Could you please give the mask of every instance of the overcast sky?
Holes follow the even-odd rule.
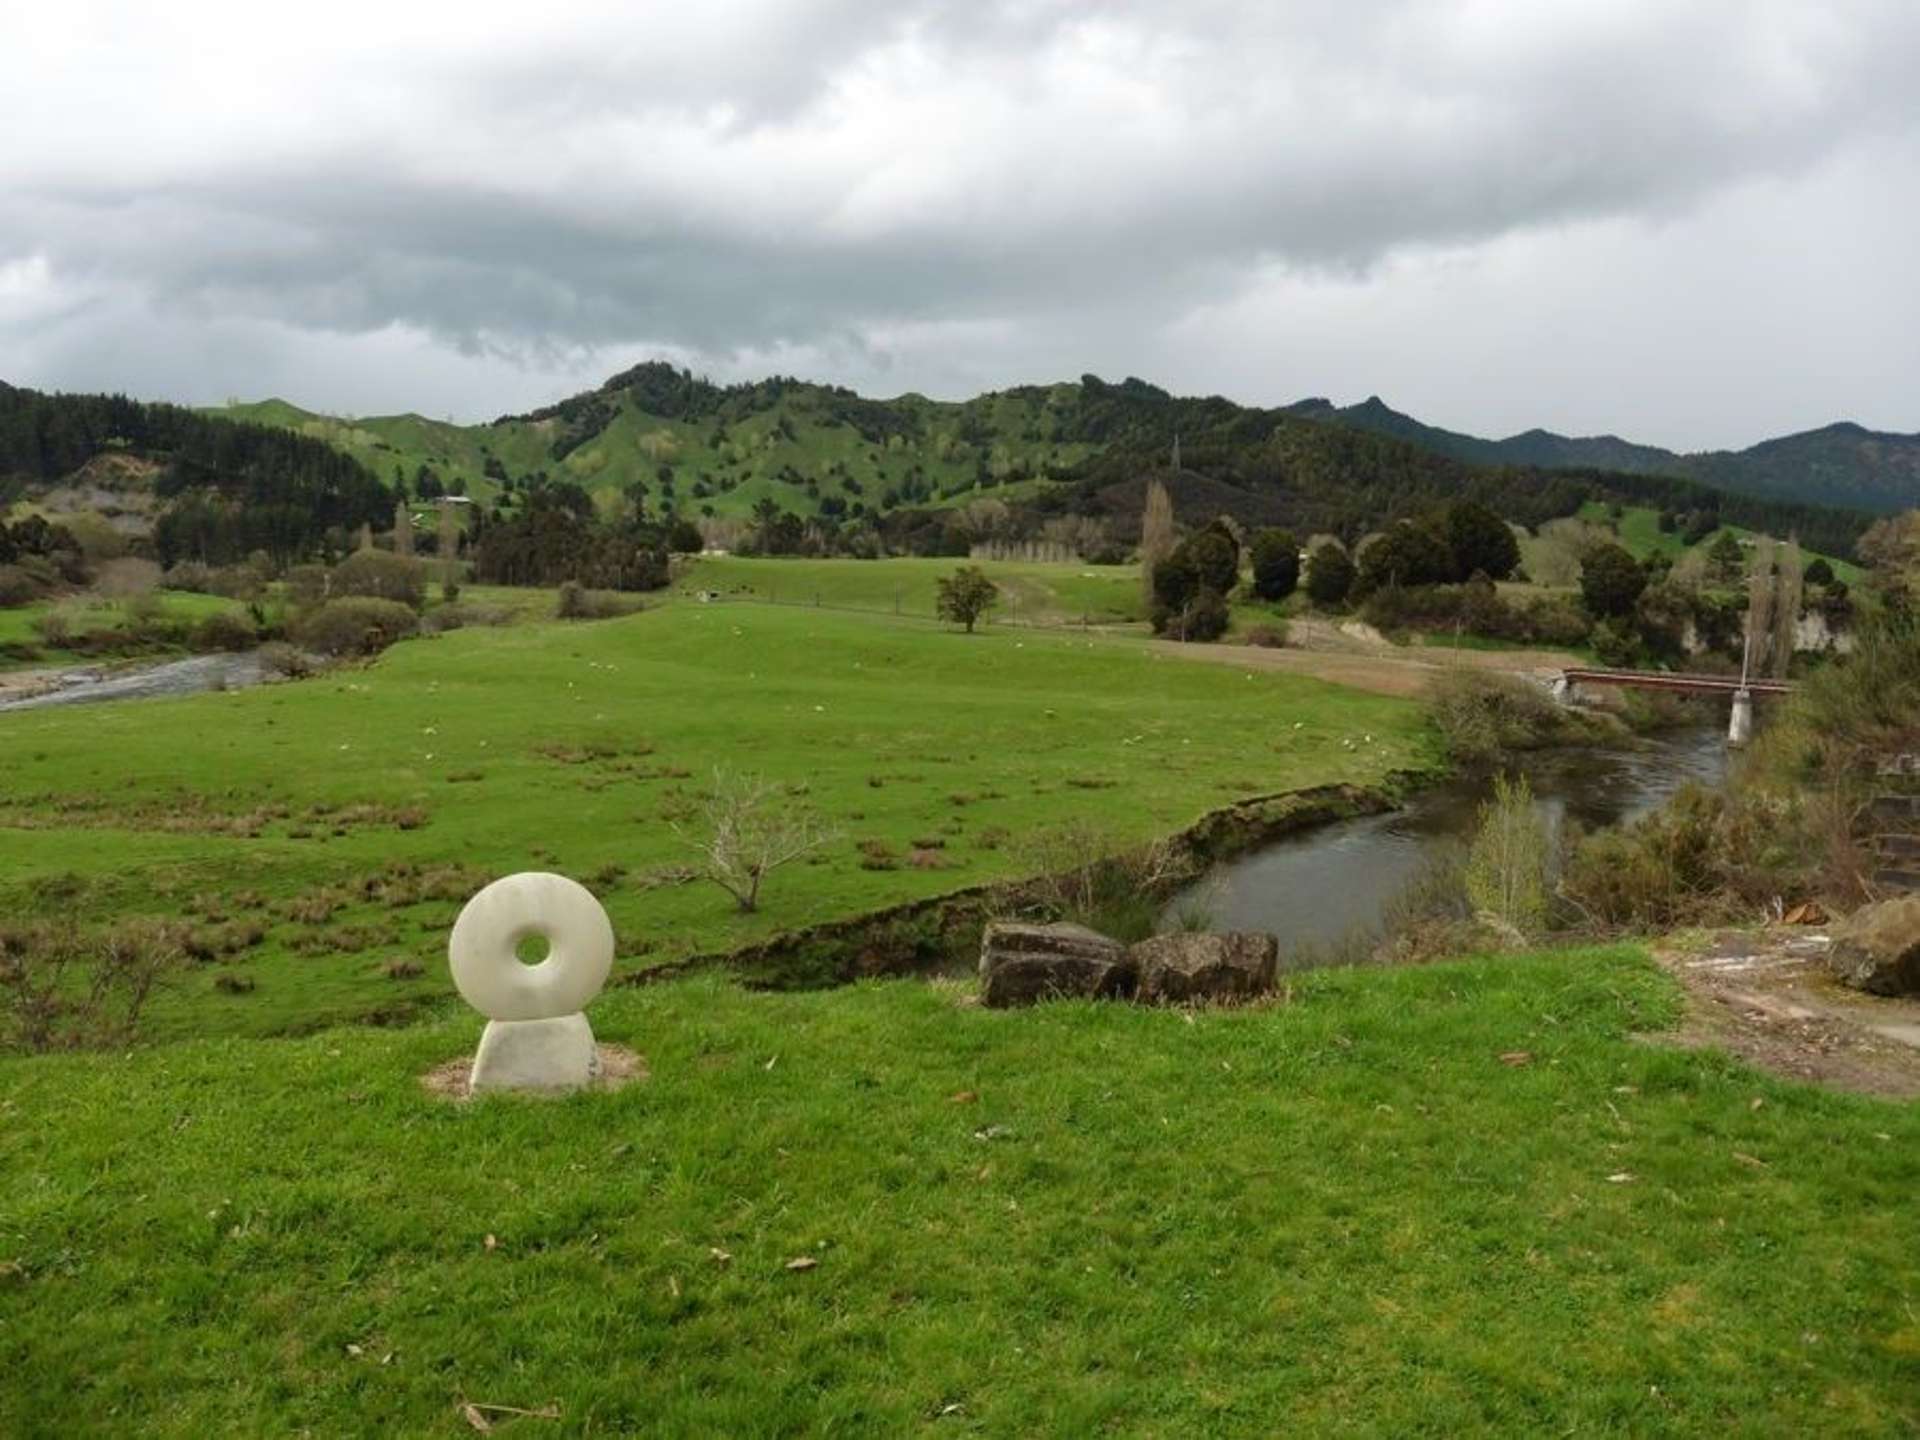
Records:
[[[1026,0],[483,4],[334,0],[323,11],[257,3],[0,3],[0,379],[205,403],[278,394],[318,409],[483,418],[557,399],[641,358],[664,355],[724,380],[787,372],[885,395],[912,389],[944,397],[1095,372],[1268,405],[1319,394],[1346,404],[1374,393],[1432,422],[1493,435],[1537,425],[1693,448],[1736,445],[1839,418],[1920,431],[1920,4],[1913,0]]]

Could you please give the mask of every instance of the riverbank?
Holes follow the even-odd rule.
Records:
[[[444,940],[456,906],[491,875],[542,868],[576,876],[600,893],[616,924],[623,972],[725,951],[1032,872],[1028,839],[1074,821],[1119,850],[1188,828],[1201,816],[1245,798],[1336,784],[1369,789],[1440,762],[1420,707],[1293,677],[1169,663],[1131,641],[1007,629],[975,637],[884,617],[686,604],[592,625],[540,624],[464,630],[403,642],[371,665],[289,685],[153,702],[0,715],[0,900],[15,925],[160,917],[189,926],[210,956],[151,1006],[154,1036],[284,1033],[366,1016],[411,1014],[446,997]],[[716,767],[763,773],[835,834],[831,845],[768,880],[759,911],[745,915],[714,885],[667,883],[693,856],[685,840]]]

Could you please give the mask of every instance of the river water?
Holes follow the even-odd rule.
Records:
[[[208,654],[121,670],[77,669],[54,678],[53,687],[20,698],[0,699],[0,712],[112,701],[187,695],[211,690],[237,689],[262,683],[269,675],[257,652]]]
[[[1201,906],[1214,930],[1266,931],[1279,937],[1283,958],[1304,947],[1332,950],[1350,937],[1378,927],[1387,906],[1440,852],[1465,846],[1476,826],[1479,807],[1491,790],[1490,776],[1456,779],[1418,792],[1406,808],[1392,813],[1341,821],[1286,837],[1216,867],[1169,903],[1163,921],[1170,929],[1184,908]],[[1663,734],[1631,749],[1570,749],[1522,757],[1517,766],[1528,778],[1550,835],[1558,837],[1570,819],[1586,831],[1631,821],[1656,809],[1688,781],[1717,785],[1725,776],[1728,758],[1723,727],[1703,727]]]

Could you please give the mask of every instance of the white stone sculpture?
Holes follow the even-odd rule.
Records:
[[[587,1086],[598,1074],[597,1048],[583,1008],[599,993],[610,971],[616,942],[604,908],[586,888],[565,877],[547,873],[519,873],[488,884],[469,901],[456,920],[448,943],[452,977],[462,997],[489,1020],[476,1053],[469,1082],[471,1091],[562,1091]],[[518,957],[518,945],[530,936],[543,936],[551,947],[545,959],[529,966]]]

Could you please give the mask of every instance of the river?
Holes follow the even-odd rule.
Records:
[[[134,699],[180,696],[215,690],[243,688],[261,683],[270,676],[258,652],[204,654],[148,665],[110,670],[98,668],[76,669],[50,677],[50,688],[38,689],[19,698],[0,698],[0,712]]]
[[[1163,922],[1172,929],[1183,909],[1202,907],[1214,930],[1266,931],[1279,937],[1283,958],[1307,947],[1331,950],[1380,924],[1386,906],[1443,850],[1465,846],[1474,829],[1480,805],[1491,789],[1490,776],[1455,779],[1418,792],[1405,809],[1341,822],[1286,837],[1217,866],[1170,902]],[[1588,830],[1629,822],[1657,808],[1688,781],[1716,784],[1726,776],[1728,754],[1723,726],[1704,726],[1657,736],[1633,748],[1557,750],[1521,757],[1517,768],[1527,775],[1549,834],[1558,836],[1569,819]]]

